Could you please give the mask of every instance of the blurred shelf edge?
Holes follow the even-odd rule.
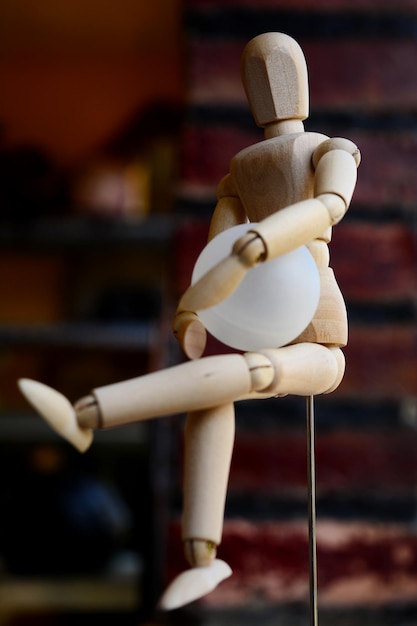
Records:
[[[101,576],[49,579],[37,578],[16,578],[8,576],[0,579],[0,623],[10,615],[28,613],[62,612],[99,611],[107,610],[127,612],[134,612],[138,610],[141,598],[138,594],[138,574],[129,576]]]
[[[5,246],[54,247],[91,246],[140,244],[165,245],[172,239],[178,220],[173,215],[161,214],[121,218],[97,218],[86,216],[78,216],[70,215],[32,219],[28,218],[13,221],[9,220],[0,220],[0,245]]]
[[[59,445],[66,445],[62,438],[58,435],[34,412],[32,413],[28,408],[28,413],[12,412],[0,412],[0,446],[23,441],[26,443],[55,443]],[[136,446],[146,444],[149,438],[146,422],[129,424],[123,426],[123,428],[115,428],[104,431],[96,430],[94,433],[94,444],[107,445],[115,445],[119,444]]]
[[[86,322],[26,323],[0,323],[0,346],[4,348],[10,346],[67,347],[113,350],[126,350],[130,351],[147,349],[151,346],[156,344],[161,331],[161,323],[159,319],[155,321],[123,323],[119,322],[111,323],[94,321]]]

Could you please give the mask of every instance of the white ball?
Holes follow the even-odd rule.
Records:
[[[206,329],[221,342],[233,348],[252,351],[283,346],[295,339],[308,325],[314,316],[320,296],[320,281],[317,266],[309,250],[304,246],[249,270],[243,280],[231,296],[216,306],[197,312]],[[252,223],[239,225],[224,231],[210,241],[201,253],[194,267],[192,278],[193,284],[210,269],[220,261],[230,255],[233,244],[251,228],[257,225]]]

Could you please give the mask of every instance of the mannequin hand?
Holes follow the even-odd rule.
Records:
[[[182,311],[175,315],[172,326],[174,335],[179,343],[182,350],[189,359],[196,359],[201,357],[205,349],[207,337],[207,334],[204,326],[199,318],[195,313],[187,311]]]

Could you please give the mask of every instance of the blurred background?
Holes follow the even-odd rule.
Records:
[[[334,394],[316,399],[317,441],[318,570],[321,623],[409,626],[417,622],[417,338],[416,315],[417,239],[417,5],[410,0],[194,0],[121,0],[117,5],[106,0],[14,2],[3,0],[0,9],[0,280],[3,292],[0,314],[0,625],[92,623],[201,625],[308,624],[308,573],[305,408],[302,397],[241,404],[237,408],[237,435],[220,557],[229,562],[235,574],[206,599],[165,616],[154,608],[166,582],[185,567],[180,537],[182,432],[184,415],[97,434],[92,448],[82,457],[48,430],[20,396],[15,385],[18,377],[32,377],[58,388],[72,400],[101,385],[171,365],[182,358],[171,338],[170,321],[178,298],[188,284],[193,263],[205,242],[217,184],[237,151],[263,138],[245,103],[239,72],[241,50],[250,38],[265,31],[285,31],[301,43],[309,67],[311,112],[305,129],[353,139],[363,152],[357,187],[349,213],[333,233],[331,262],[347,302],[350,330],[345,380]],[[210,341],[207,353],[223,349]]]

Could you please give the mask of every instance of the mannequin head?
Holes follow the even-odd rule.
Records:
[[[245,48],[242,57],[242,78],[251,111],[258,126],[263,127],[280,122],[297,120],[302,121],[308,117],[308,80],[306,63],[303,52],[297,42],[287,35],[280,33],[267,33],[258,36],[251,40]]]

